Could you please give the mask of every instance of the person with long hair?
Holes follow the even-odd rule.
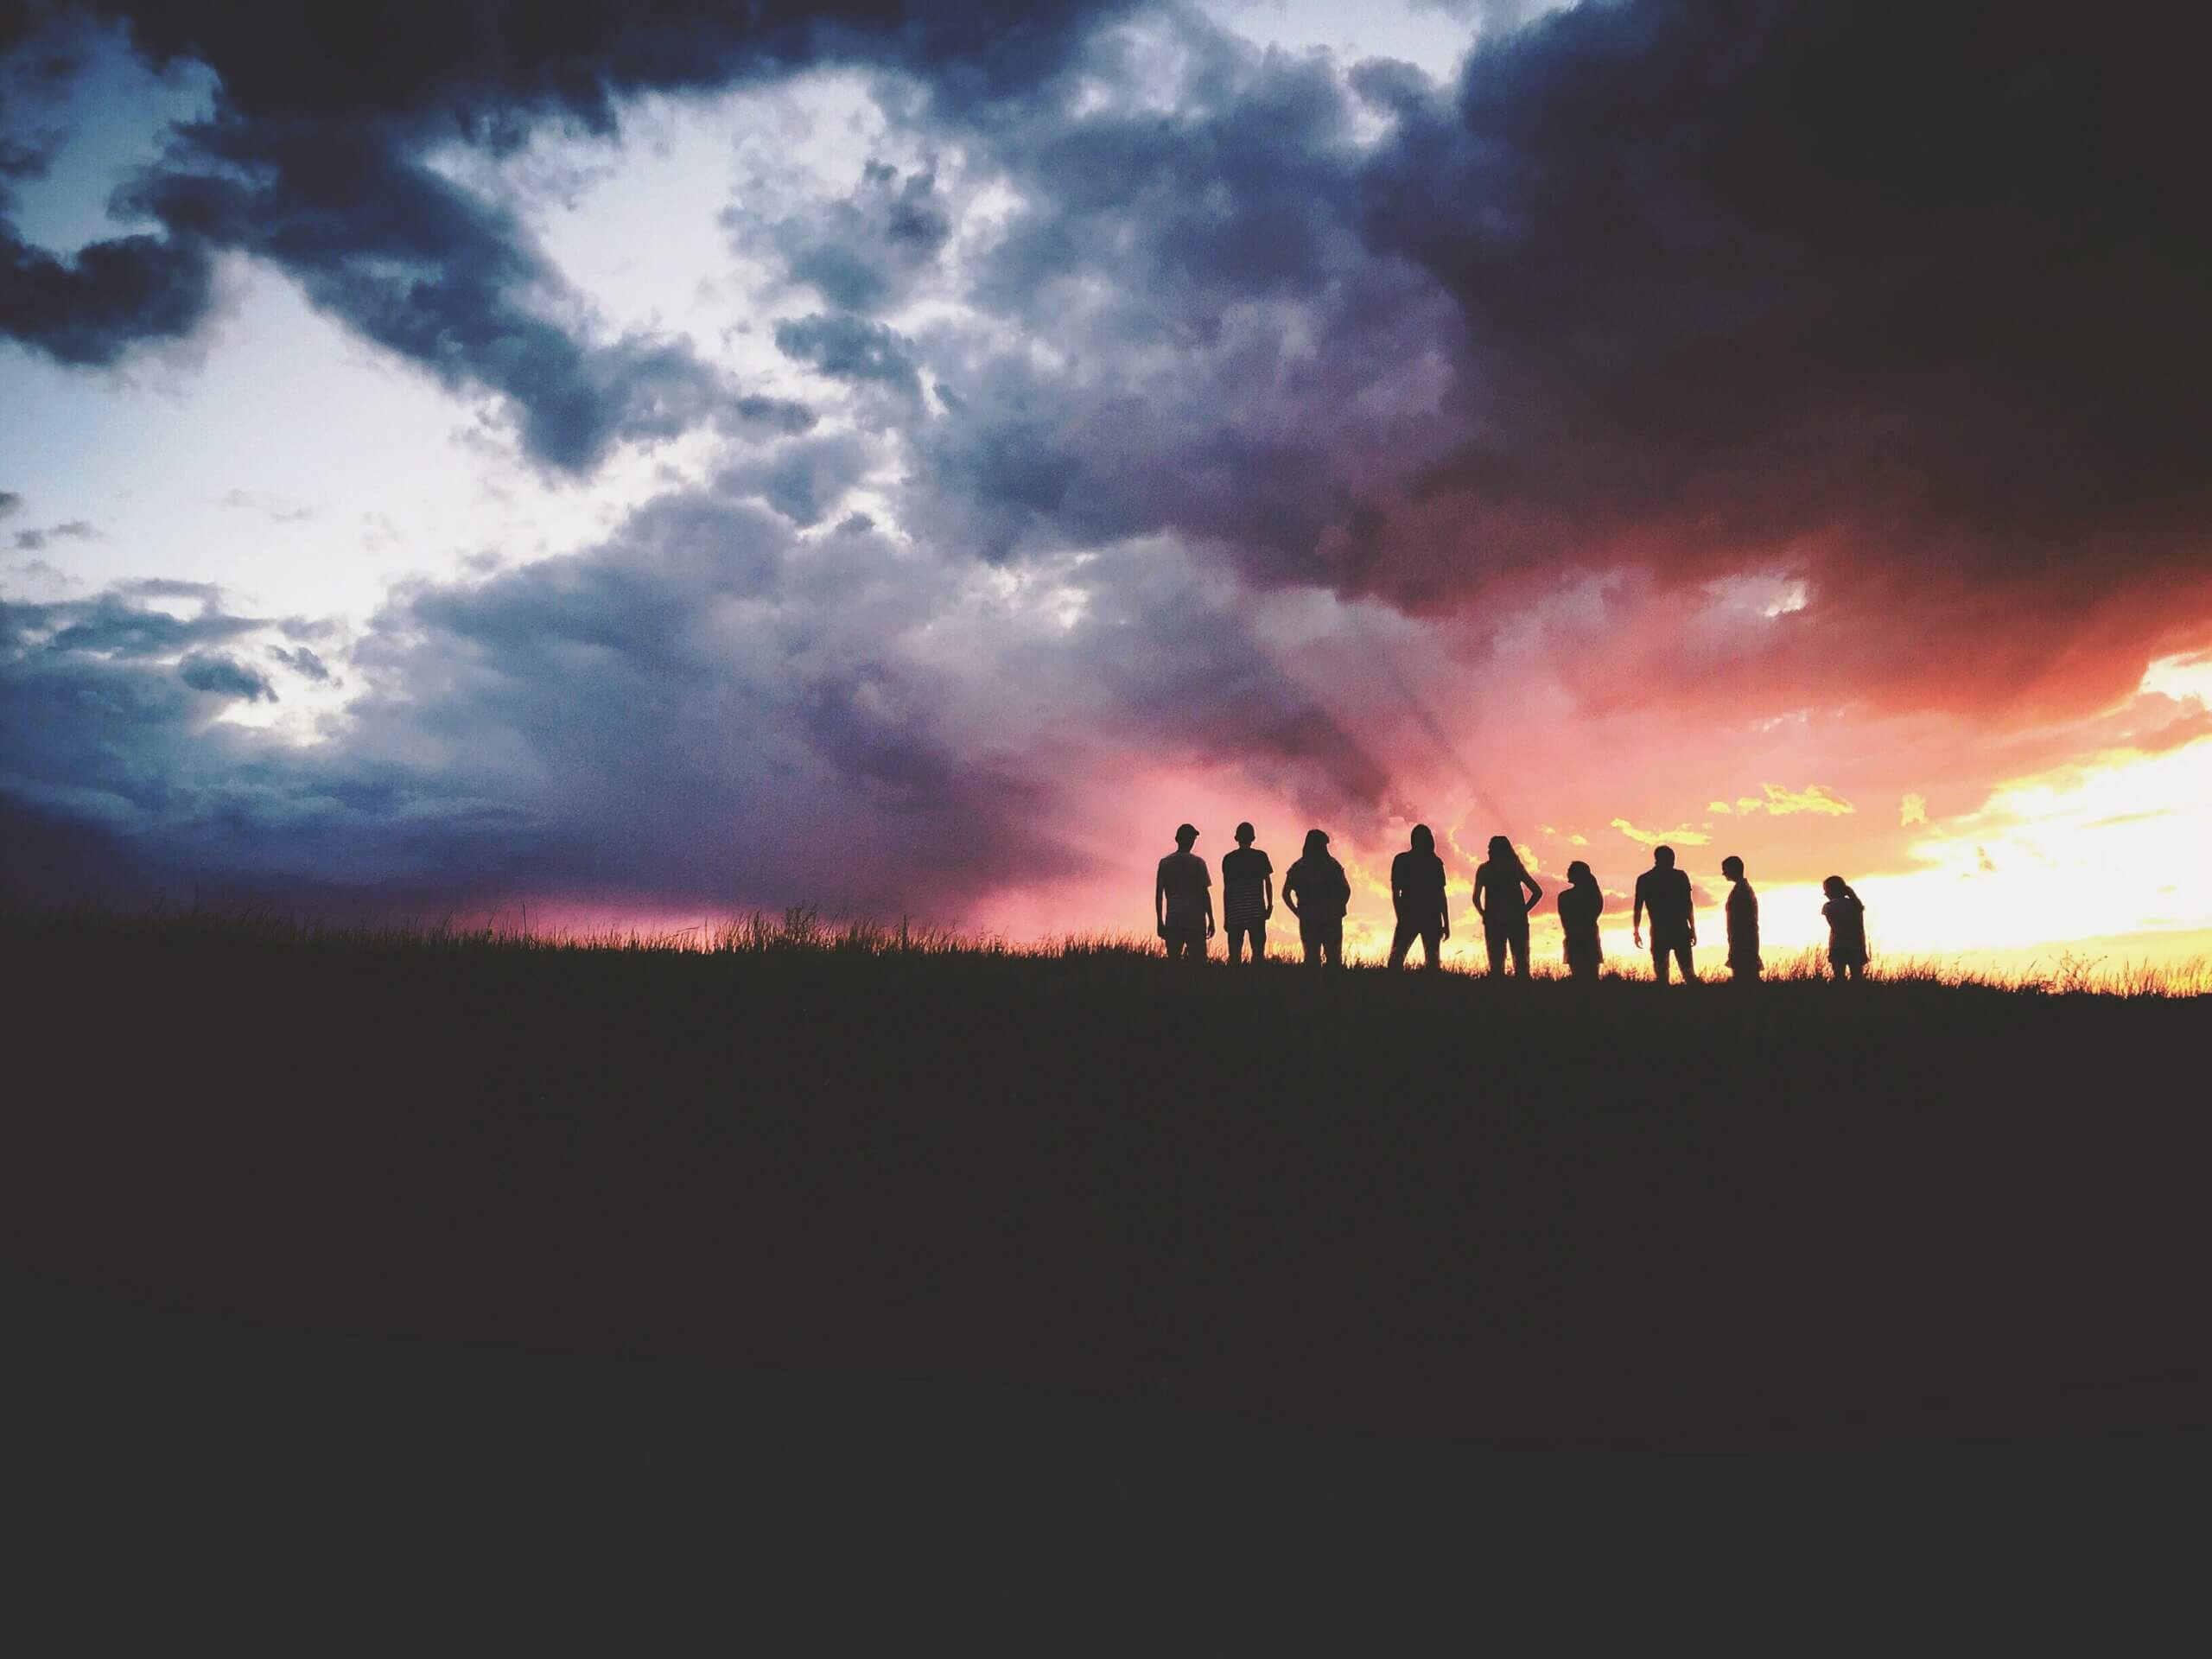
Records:
[[[1755,892],[1746,878],[1745,862],[1739,855],[1730,855],[1723,860],[1720,871],[1733,884],[1725,903],[1732,983],[1748,985],[1757,983],[1763,975],[1758,901]]]
[[[1865,906],[1854,891],[1840,875],[1831,874],[1822,883],[1827,899],[1821,912],[1828,922],[1830,932],[1828,958],[1837,982],[1863,981],[1869,957],[1864,926]]]
[[[1395,855],[1392,865],[1390,887],[1398,920],[1388,962],[1393,969],[1402,967],[1416,938],[1423,944],[1425,965],[1433,969],[1440,965],[1440,943],[1450,935],[1445,868],[1434,850],[1433,833],[1424,824],[1415,824],[1410,834],[1408,849]]]
[[[1557,907],[1565,936],[1565,959],[1572,978],[1579,982],[1593,982],[1598,978],[1603,957],[1599,923],[1604,906],[1604,895],[1588,864],[1580,860],[1571,862],[1567,870],[1567,884],[1557,897]]]
[[[1344,919],[1351,895],[1350,883],[1341,864],[1328,852],[1330,836],[1319,828],[1308,830],[1301,855],[1286,873],[1281,891],[1284,904],[1298,917],[1306,963],[1310,966],[1341,968]]]
[[[1483,921],[1491,975],[1503,974],[1510,951],[1514,974],[1527,976],[1529,939],[1529,912],[1541,901],[1543,891],[1529,874],[1509,837],[1498,834],[1489,840],[1487,859],[1476,868],[1471,901]]]

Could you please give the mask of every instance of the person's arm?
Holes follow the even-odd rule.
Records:
[[[1693,948],[1698,943],[1695,909],[1694,887],[1684,875],[1685,898],[1688,942]]]
[[[1271,918],[1274,906],[1275,898],[1274,886],[1271,873],[1263,877],[1263,920]]]
[[[1639,877],[1635,886],[1632,919],[1632,936],[1635,945],[1640,949],[1643,944],[1641,925],[1641,918],[1645,907],[1646,895],[1644,878]]]
[[[1209,939],[1214,937],[1216,932],[1216,924],[1214,909],[1210,884],[1203,893],[1206,936]]]
[[[1524,871],[1521,878],[1529,893],[1527,906],[1532,912],[1543,898],[1543,889]]]
[[[1440,938],[1447,939],[1452,936],[1449,914],[1448,877],[1444,874],[1440,859],[1438,864],[1440,876],[1439,889]]]
[[[1486,908],[1484,892],[1484,876],[1485,866],[1478,868],[1471,893],[1471,903],[1479,918],[1486,920]]]
[[[1294,874],[1287,878],[1282,891],[1282,897],[1286,905],[1294,916],[1300,914],[1298,883],[1294,866]]]
[[[1156,931],[1161,937],[1165,937],[1166,928],[1165,916],[1166,899],[1166,884],[1163,874],[1156,874],[1155,884],[1155,910]]]

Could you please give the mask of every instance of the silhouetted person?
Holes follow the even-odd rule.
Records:
[[[1733,883],[1725,905],[1728,946],[1727,963],[1734,982],[1746,985],[1758,982],[1762,975],[1758,899],[1745,875],[1744,860],[1732,855],[1722,861],[1721,874]]]
[[[1434,850],[1433,835],[1426,825],[1416,824],[1411,831],[1409,849],[1394,857],[1390,886],[1398,921],[1389,958],[1391,968],[1402,967],[1415,938],[1423,944],[1425,965],[1440,966],[1441,940],[1449,937],[1445,867]]]
[[[1252,847],[1255,831],[1249,822],[1238,824],[1234,835],[1238,847],[1224,856],[1222,864],[1223,925],[1226,930],[1228,955],[1230,963],[1241,962],[1244,939],[1249,933],[1255,963],[1266,955],[1267,925],[1274,907],[1273,866],[1268,854]]]
[[[1821,910],[1830,926],[1829,960],[1837,982],[1863,980],[1869,955],[1865,934],[1863,903],[1851,887],[1839,875],[1829,875],[1822,884],[1827,900]]]
[[[1327,851],[1330,837],[1319,829],[1312,829],[1306,836],[1301,856],[1287,870],[1281,889],[1282,899],[1300,921],[1300,931],[1307,965],[1342,967],[1343,921],[1351,895],[1349,880],[1340,863]]]
[[[1598,920],[1604,909],[1604,895],[1586,861],[1576,861],[1568,865],[1566,887],[1557,897],[1557,908],[1565,935],[1565,958],[1571,975],[1577,981],[1596,981],[1603,957]]]
[[[1187,823],[1176,830],[1177,851],[1160,859],[1155,882],[1155,906],[1158,930],[1170,961],[1185,958],[1202,963],[1206,954],[1206,944],[1216,930],[1211,889],[1211,878],[1204,861],[1191,851],[1199,832]]]
[[[1643,919],[1648,912],[1651,925],[1650,949],[1655,980],[1662,986],[1669,982],[1669,956],[1679,963],[1685,983],[1697,983],[1693,951],[1696,940],[1693,891],[1687,874],[1675,868],[1674,851],[1662,844],[1654,849],[1654,868],[1638,877],[1635,887],[1632,935],[1637,946],[1643,945]]]
[[[1502,974],[1510,950],[1515,974],[1526,977],[1529,941],[1529,912],[1542,898],[1542,889],[1529,875],[1510,840],[1505,836],[1493,836],[1488,843],[1488,858],[1476,869],[1472,901],[1483,921],[1491,974]]]

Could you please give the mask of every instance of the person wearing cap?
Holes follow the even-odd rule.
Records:
[[[1341,967],[1344,919],[1351,895],[1350,882],[1340,863],[1327,850],[1331,837],[1320,829],[1312,829],[1306,836],[1301,856],[1289,868],[1281,891],[1284,903],[1299,918],[1300,938],[1307,965],[1319,967]]]
[[[1256,833],[1249,821],[1236,828],[1236,849],[1224,855],[1222,866],[1224,893],[1222,923],[1226,931],[1229,962],[1241,963],[1245,937],[1249,936],[1253,962],[1257,963],[1266,955],[1267,925],[1274,905],[1271,861],[1266,853],[1252,846]]]
[[[1186,822],[1174,833],[1178,849],[1160,860],[1155,883],[1155,908],[1158,932],[1171,961],[1185,958],[1203,963],[1207,952],[1207,942],[1217,931],[1207,866],[1192,850],[1199,831]]]

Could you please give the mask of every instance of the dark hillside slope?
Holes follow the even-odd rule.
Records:
[[[2010,994],[1929,985],[1772,985],[1755,995],[1355,973],[1318,985],[1294,970],[1179,975],[1140,957],[628,952],[322,939],[207,926],[9,922],[16,1086],[0,1127],[0,1230],[16,1284],[268,1331],[608,1357],[913,1390],[1056,1390],[1223,1419],[1510,1443],[1758,1448],[2205,1428],[2212,1346],[2202,1311],[2212,1130],[2204,1103],[2212,1001]]]

